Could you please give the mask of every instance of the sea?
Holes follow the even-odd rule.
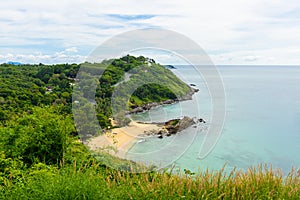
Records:
[[[188,84],[192,84],[201,91],[194,94],[193,99],[169,105],[164,105],[143,113],[136,114],[131,116],[134,120],[148,122],[161,122],[184,116],[203,118],[206,122],[189,128],[173,136],[160,139],[156,136],[141,138],[135,144],[127,153],[127,158],[149,165],[153,165],[163,168],[187,169],[193,172],[206,171],[216,171],[224,168],[225,172],[229,172],[234,169],[239,170],[246,170],[253,166],[266,165],[275,169],[279,169],[286,173],[290,172],[292,168],[298,169],[300,165],[300,66],[260,66],[256,65],[250,66],[216,66],[225,91],[225,112],[224,125],[216,144],[206,157],[200,157],[199,153],[209,129],[213,126],[212,119],[212,111],[219,108],[213,105],[211,92],[204,77],[197,71],[197,67],[185,65],[175,66],[174,73]]]

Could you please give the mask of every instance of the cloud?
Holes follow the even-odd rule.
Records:
[[[55,53],[65,51],[64,54],[76,56],[80,55],[85,56],[104,41],[117,34],[130,30],[154,27],[170,29],[183,34],[195,41],[210,55],[216,64],[228,64],[234,61],[241,63],[267,64],[274,63],[300,63],[300,57],[286,53],[277,53],[283,50],[293,54],[300,44],[300,5],[297,0],[263,0],[242,1],[238,0],[219,1],[215,0],[209,1],[199,1],[195,0],[185,1],[180,0],[166,1],[127,0],[103,1],[93,0],[89,1],[75,0],[60,1],[56,0],[43,2],[36,0],[30,0],[22,2],[15,0],[2,2],[0,16],[1,31],[0,36],[0,62],[4,61],[1,57],[9,55],[17,55],[28,56],[27,60],[38,61],[37,59],[47,59],[42,57],[36,57],[34,52],[40,52],[52,59]]]
[[[6,63],[12,61],[17,61],[24,64],[33,64],[40,63],[47,64],[66,63],[81,63],[85,61],[85,56],[81,55],[69,55],[65,54],[62,52],[57,52],[53,54],[44,54],[40,53],[30,54],[12,54],[10,53],[3,55],[0,54],[0,63]]]
[[[157,15],[129,15],[113,14],[107,14],[108,17],[112,17],[111,18],[120,20],[125,21],[141,20],[143,20],[150,19],[156,16]]]
[[[68,52],[72,52],[77,53],[78,51],[77,47],[72,47],[68,48],[64,51]]]

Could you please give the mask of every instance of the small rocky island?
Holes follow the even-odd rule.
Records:
[[[183,118],[179,119],[172,119],[163,123],[150,123],[152,124],[156,124],[160,126],[161,126],[161,128],[157,130],[155,130],[145,131],[144,134],[146,136],[158,136],[158,138],[162,138],[165,136],[170,136],[175,134],[189,127],[198,123],[206,123],[204,119],[201,118],[199,119],[192,118],[185,116]],[[138,122],[141,123],[145,123],[143,122]]]

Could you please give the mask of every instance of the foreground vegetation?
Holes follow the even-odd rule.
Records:
[[[130,161],[117,159],[103,152],[96,156],[102,159],[96,159],[80,141],[75,128],[71,111],[72,84],[80,65],[75,64],[51,65],[29,65],[17,66],[2,64],[0,69],[0,199],[184,199],[299,199],[300,193],[300,171],[294,170],[287,176],[283,176],[280,171],[275,171],[265,166],[259,166],[250,169],[246,172],[238,171],[232,171],[229,175],[223,172],[201,171],[194,173],[186,169],[182,173],[173,171],[169,169],[157,172],[150,168],[148,173],[129,173],[124,171],[133,170],[142,166]],[[110,123],[107,117],[112,115],[109,106],[110,99],[109,95],[116,85],[116,80],[139,65],[145,63],[146,59],[142,57],[136,58],[128,56],[123,58],[114,60],[103,78],[98,82],[103,84],[99,84],[96,93],[96,100],[99,107],[97,115],[100,125],[108,128]],[[168,89],[158,85],[152,84],[140,89],[129,101],[128,107],[135,107],[147,102],[160,101],[170,98],[177,98]],[[182,85],[177,92],[183,94],[189,89],[167,72],[169,76],[169,83]],[[154,67],[153,74],[165,70],[153,61],[149,59]],[[109,163],[113,168],[106,167],[103,163]],[[148,65],[141,70],[147,70]],[[95,64],[88,64],[96,68]],[[128,81],[127,86],[133,83]]]
[[[195,175],[184,174],[180,175],[172,174],[165,172],[153,172],[141,174],[131,174],[122,172],[107,168],[96,162],[90,161],[81,162],[75,162],[71,165],[65,166],[49,166],[42,164],[37,164],[22,172],[17,181],[14,177],[15,173],[12,171],[9,178],[0,186],[0,193],[1,199],[299,199],[300,192],[299,173],[294,172],[284,178],[281,173],[259,167],[255,169],[251,169],[247,172],[235,172],[225,175],[222,171],[214,173],[212,172],[198,173]]]

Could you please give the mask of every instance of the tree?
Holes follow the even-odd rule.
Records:
[[[70,116],[64,116],[60,115],[55,107],[48,107],[38,108],[38,107],[26,113],[21,117],[8,123],[7,126],[0,129],[0,151],[2,150],[8,157],[21,159],[23,162],[30,165],[37,162],[43,162],[47,164],[53,164],[58,163],[62,158],[63,160],[64,153],[68,144],[68,136],[73,132],[75,132],[75,128],[71,119]]]

